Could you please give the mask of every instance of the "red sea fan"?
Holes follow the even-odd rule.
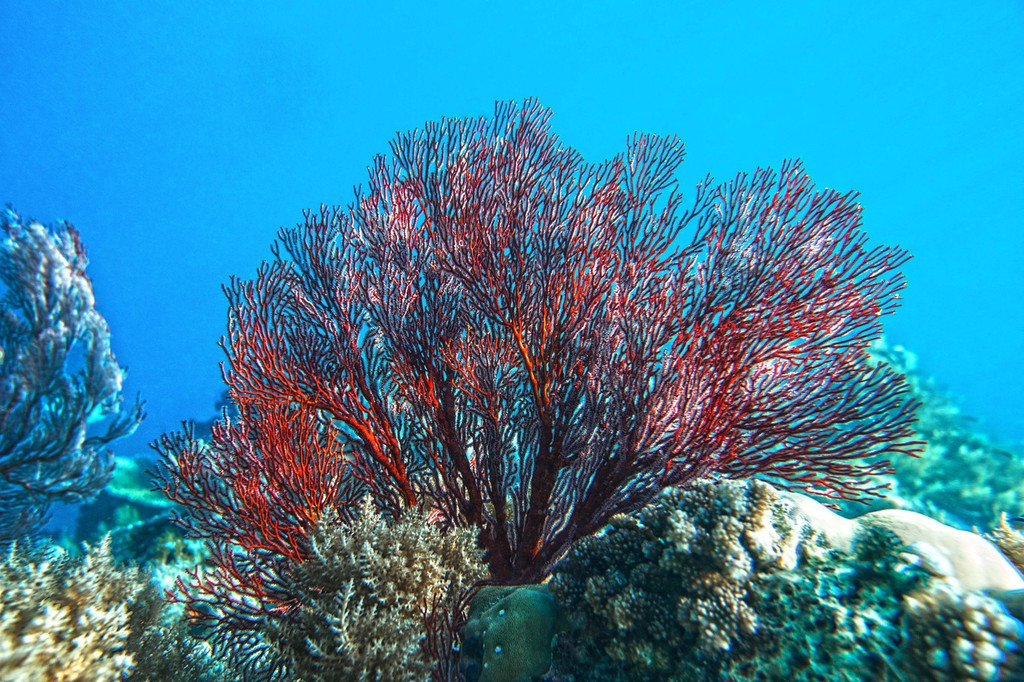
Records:
[[[305,223],[282,231],[275,262],[262,268],[254,282],[235,281],[227,289],[231,307],[225,375],[234,401],[300,409],[316,416],[317,438],[344,448],[344,478],[390,514],[423,503],[447,526],[475,528],[496,582],[526,582],[541,579],[575,539],[598,530],[614,514],[636,510],[664,488],[704,477],[770,476],[826,496],[848,498],[873,490],[875,476],[889,466],[878,455],[913,452],[913,406],[902,376],[866,363],[866,348],[880,333],[880,317],[893,310],[904,282],[897,269],[909,256],[899,248],[867,247],[855,195],[815,189],[798,163],[786,163],[778,173],[762,169],[719,186],[706,179],[686,203],[673,176],[684,156],[678,139],[635,135],[624,153],[600,165],[590,164],[550,132],[548,110],[529,102],[498,105],[493,118],[443,121],[395,138],[391,155],[374,161],[368,186],[351,208],[307,213]],[[218,501],[199,489],[188,505],[205,515]],[[267,527],[238,542],[261,543]]]

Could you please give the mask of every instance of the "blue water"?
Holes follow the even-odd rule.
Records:
[[[0,2],[0,201],[44,223],[66,218],[78,226],[87,245],[99,308],[111,325],[119,361],[131,369],[127,389],[147,399],[149,418],[134,437],[117,445],[121,453],[146,450],[146,443],[184,419],[211,417],[221,388],[218,366],[226,306],[219,287],[231,275],[252,276],[279,227],[299,221],[304,207],[348,202],[374,154],[385,151],[392,134],[440,117],[490,114],[495,100],[535,96],[555,112],[554,128],[594,162],[620,151],[633,130],[678,135],[688,143],[687,182],[711,172],[721,179],[799,155],[818,185],[862,191],[867,231],[875,243],[899,243],[914,253],[903,309],[887,321],[888,338],[918,352],[925,372],[933,375],[995,434],[1024,440],[1024,266],[1024,124],[1024,5],[1018,1],[873,3],[793,1],[782,14],[759,2],[701,3],[658,2],[368,3],[327,10],[336,3],[80,2]]]

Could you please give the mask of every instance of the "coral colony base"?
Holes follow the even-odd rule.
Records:
[[[0,680],[468,680],[1023,680],[1024,538],[1006,519],[1021,512],[1021,477],[996,475],[990,461],[1007,453],[975,432],[915,369],[910,353],[880,344],[881,318],[897,306],[905,251],[867,244],[855,195],[816,189],[797,162],[716,184],[707,177],[686,200],[673,177],[684,153],[677,139],[634,135],[620,156],[592,165],[551,133],[548,110],[529,102],[498,104],[493,118],[442,121],[397,137],[349,208],[311,210],[302,224],[284,230],[254,279],[228,282],[227,409],[209,428],[190,424],[153,444],[160,458],[149,476],[127,459],[115,471],[107,444],[134,431],[142,405],[124,407],[108,329],[94,307],[81,241],[69,225],[47,228],[6,212],[0,262],[4,307],[0,328],[0,544]],[[48,540],[38,532],[52,501],[87,502],[76,535]]]

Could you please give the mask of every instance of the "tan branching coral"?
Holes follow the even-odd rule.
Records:
[[[113,558],[109,534],[96,547],[86,547],[83,555],[75,557],[57,546],[37,543],[26,546],[13,545],[0,562],[0,680],[7,682],[214,682],[233,678],[221,663],[212,659],[209,645],[189,635],[177,611],[165,608],[151,576],[136,568],[122,566]]]
[[[433,609],[451,609],[462,592],[485,575],[486,569],[471,530],[465,529],[444,533],[419,510],[406,511],[399,520],[389,523],[366,501],[354,523],[345,524],[329,517],[320,523],[312,536],[313,558],[295,568],[289,591],[298,599],[297,617],[292,621],[267,621],[266,642],[290,675],[306,680],[428,680],[435,663],[426,652],[426,618]]]
[[[1006,512],[1000,515],[999,524],[989,533],[984,534],[987,539],[996,545],[1017,569],[1024,573],[1024,534],[1012,527],[1008,522]]]

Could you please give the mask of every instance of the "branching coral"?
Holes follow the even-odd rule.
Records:
[[[335,518],[323,521],[312,537],[313,558],[296,568],[292,583],[300,604],[295,620],[278,621],[281,625],[268,635],[274,649],[287,660],[289,669],[304,680],[428,680],[436,662],[428,656],[426,638],[428,633],[423,619],[438,609],[454,610],[463,591],[485,575],[485,566],[470,531],[462,530],[444,534],[419,511],[408,511],[390,526],[367,502],[353,525],[339,524]]]
[[[964,594],[948,583],[936,581],[904,597],[906,630],[909,642],[907,666],[913,671],[913,679],[970,681],[1007,680],[1024,679],[1024,658],[1021,654],[1021,646],[1024,641],[1024,625],[1009,615],[998,601],[976,593]]]
[[[601,657],[647,675],[663,675],[704,659],[712,661],[743,643],[759,630],[756,581],[767,575],[796,567],[799,557],[822,553],[809,529],[790,515],[774,489],[758,481],[717,484],[705,480],[687,489],[666,490],[656,503],[635,514],[616,517],[601,533],[578,543],[550,581],[553,593],[564,606],[576,638],[599,646]]]
[[[1024,533],[1010,525],[1007,519],[1007,515],[1004,513],[1000,515],[999,522],[990,533],[985,533],[985,537],[996,545],[1002,552],[1016,567],[1020,571],[1024,574]]]
[[[138,651],[142,633],[155,619],[160,604],[156,589],[141,578],[138,569],[119,569],[110,556],[108,541],[104,542],[78,560],[58,549],[26,551],[14,545],[0,567],[0,678],[7,680],[105,681],[121,679],[135,668],[134,652]]]
[[[0,678],[7,682],[140,682],[217,682],[227,678],[228,670],[210,658],[208,645],[188,635],[178,615],[164,607],[155,584],[138,568],[121,566],[112,558],[109,535],[98,546],[85,548],[84,554],[76,557],[51,544],[13,545],[0,563]]]
[[[440,525],[429,523],[424,513],[414,508],[390,523],[367,502],[359,506],[355,516],[342,523],[335,513],[324,516],[310,531],[307,540],[301,543],[302,558],[265,563],[242,585],[240,573],[228,574],[215,566],[211,571],[197,571],[190,582],[180,582],[175,598],[184,603],[194,622],[209,627],[211,640],[242,669],[279,679],[330,680],[425,680],[438,665],[451,666],[451,661],[439,661],[437,657],[452,656],[452,627],[440,627],[440,621],[459,616],[462,592],[485,576],[485,566],[470,531],[465,529],[442,532]],[[238,570],[258,556],[236,547],[219,550],[237,552],[231,564]],[[430,637],[450,638],[446,641],[430,641]]]
[[[133,432],[143,417],[141,403],[122,406],[122,371],[111,352],[109,327],[94,306],[93,288],[85,272],[87,257],[76,229],[65,223],[49,229],[36,222],[25,223],[10,208],[0,215],[0,295],[0,540],[1,544],[33,532],[42,525],[51,502],[79,502],[98,492],[110,479],[114,459],[106,444]],[[105,429],[97,431],[98,422],[105,422]]]
[[[991,597],[964,589],[956,578],[921,554],[922,547],[904,546],[895,534],[876,524],[858,524],[852,544],[842,551],[830,543],[823,517],[806,517],[791,499],[758,482],[703,483],[685,491],[672,491],[638,514],[616,518],[599,536],[579,542],[551,579],[551,589],[565,610],[570,628],[559,636],[555,665],[561,680],[686,679],[723,680],[1018,680],[1024,673],[1019,654],[1024,626]]]

